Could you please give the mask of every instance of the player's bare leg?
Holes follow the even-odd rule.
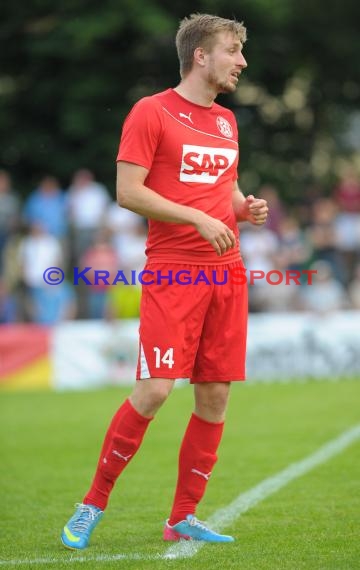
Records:
[[[151,378],[137,381],[133,391],[129,399],[136,410],[142,415],[149,418],[153,417],[161,406],[165,401],[172,390],[174,385],[174,380],[159,378]]]
[[[230,383],[222,383],[199,383],[194,385],[195,397],[195,410],[191,418],[184,436],[179,457],[179,470],[177,486],[171,515],[165,526],[164,533],[164,540],[174,541],[182,539],[201,540],[211,542],[230,542],[234,540],[232,536],[218,534],[199,521],[195,516],[196,507],[205,493],[207,483],[217,460],[216,453],[221,440],[230,387]]]
[[[204,420],[211,422],[224,422],[230,390],[230,382],[216,382],[212,383],[199,383],[194,385],[195,407],[195,414]]]

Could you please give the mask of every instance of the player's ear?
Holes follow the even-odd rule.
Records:
[[[203,47],[197,47],[194,52],[194,62],[196,63],[202,67],[204,67],[205,63],[205,57],[206,53]]]

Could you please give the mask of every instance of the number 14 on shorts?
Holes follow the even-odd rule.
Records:
[[[161,367],[161,363],[168,366],[169,370],[173,367],[174,363],[174,348],[172,347],[168,348],[164,353],[165,354],[161,355],[161,349],[158,347],[153,347],[153,349],[155,353],[155,365],[156,369]]]

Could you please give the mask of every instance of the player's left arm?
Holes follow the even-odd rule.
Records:
[[[232,194],[232,203],[237,222],[247,221],[255,225],[262,225],[266,222],[269,210],[266,200],[254,197],[253,195],[244,196],[239,187],[236,181],[235,181]]]

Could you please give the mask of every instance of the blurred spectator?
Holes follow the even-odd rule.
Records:
[[[279,249],[282,255],[285,256],[287,268],[286,269],[302,270],[311,257],[312,250],[311,245],[306,237],[305,233],[301,230],[299,222],[292,216],[286,216],[280,221],[278,230],[279,234]]]
[[[292,279],[288,279],[287,275],[288,263],[288,257],[286,252],[279,251],[272,256],[272,271],[276,271],[280,273],[268,274],[268,279],[270,283],[264,278],[260,286],[255,284],[250,290],[250,296],[253,305],[256,311],[274,312],[293,311],[299,308],[298,296],[300,292],[300,286]],[[281,272],[282,280],[280,274]]]
[[[337,213],[337,206],[333,199],[327,198],[322,198],[315,201],[312,208],[312,220],[311,224],[307,229],[307,236],[312,244],[314,261],[319,260],[327,261],[330,265],[336,279],[344,282],[344,272],[336,245],[336,233],[335,224]]]
[[[22,247],[24,236],[27,235],[27,228],[20,223],[18,229],[10,235],[4,248],[3,255],[3,264],[2,275],[6,288],[15,300],[17,308],[17,319],[21,322],[26,320],[27,310],[25,285],[23,279],[22,265],[20,251]]]
[[[17,318],[16,302],[14,297],[10,294],[6,285],[0,277],[0,324],[6,324],[16,322]]]
[[[360,182],[353,168],[349,168],[334,190],[333,195],[338,206],[339,210],[335,225],[336,233],[336,246],[340,252],[343,262],[343,266],[345,273],[345,282],[348,282],[356,264],[360,249]]]
[[[22,241],[19,252],[24,280],[27,286],[32,287],[38,287],[44,285],[44,278],[43,276],[45,269],[54,266],[61,267],[62,261],[62,252],[59,240],[52,235],[40,224],[34,224],[30,226],[29,233]]]
[[[360,310],[360,263],[356,265],[353,277],[349,284],[349,296],[352,308],[356,310]]]
[[[267,228],[246,224],[246,226],[242,227],[240,235],[240,245],[241,253],[244,259],[246,268],[250,270],[257,270],[267,272],[272,269],[272,256],[278,251],[279,243],[279,239],[273,231]]]
[[[19,218],[20,202],[12,187],[12,182],[9,173],[4,170],[0,170],[0,272],[2,269],[3,255],[3,251],[7,241],[12,232],[15,231]]]
[[[119,206],[116,202],[112,202],[108,208],[106,216],[105,224],[112,234],[112,242],[117,252],[118,257],[121,262],[121,267],[124,268],[124,264],[130,268],[134,265],[130,248],[134,250],[143,247],[141,258],[140,265],[144,263],[145,259],[145,246],[147,227],[147,222],[137,214]],[[142,234],[145,236],[145,240],[143,239],[139,241],[138,236]],[[134,254],[138,257],[138,251]],[[140,264],[136,262],[136,267]]]
[[[144,218],[137,216],[137,222],[132,231],[131,234],[124,235],[122,239],[121,258],[121,267],[127,270],[132,269],[138,272],[142,270],[146,262],[146,258],[145,253],[148,230],[147,222]]]
[[[74,173],[71,185],[69,189],[68,204],[69,217],[72,233],[72,252],[74,256],[73,262],[76,264],[89,246],[95,233],[103,225],[107,207],[110,201],[110,198],[106,189],[103,185],[95,181],[93,173],[85,169],[80,169]]]
[[[81,270],[87,267],[93,268],[86,273],[86,276],[92,284],[88,285],[81,284],[80,291],[84,293],[83,297],[86,301],[85,314],[92,319],[97,319],[105,317],[106,296],[109,285],[105,282],[111,283],[114,279],[119,268],[119,261],[115,250],[111,244],[108,230],[102,229],[95,234],[92,245],[86,250],[80,261]],[[105,281],[100,278],[96,281],[96,272],[102,271],[108,272]]]
[[[77,305],[76,296],[72,286],[65,281],[59,285],[49,285],[45,284],[41,287],[32,289],[30,293],[30,299],[31,305],[29,309],[30,320],[37,323],[47,325],[54,325],[62,321],[75,319],[77,315]]]
[[[19,246],[18,251],[19,260],[26,297],[27,319],[38,323],[42,315],[50,308],[51,297],[49,301],[49,290],[58,286],[47,285],[44,280],[44,271],[50,267],[61,267],[63,262],[62,250],[59,240],[54,236],[50,234],[39,224],[35,224],[30,227],[29,234],[23,238]],[[41,315],[38,313],[41,309]]]
[[[240,238],[240,245],[241,253],[243,257],[248,277],[251,271],[264,272],[265,276],[273,267],[272,257],[278,252],[279,241],[274,231],[267,228],[248,224],[241,229]],[[262,306],[262,297],[261,292],[257,290],[267,285],[264,279],[254,280],[254,285],[249,286],[249,305],[250,311],[260,311]]]
[[[320,313],[324,313],[341,310],[349,307],[349,303],[345,288],[338,280],[334,278],[331,264],[326,261],[317,261],[309,268],[318,272],[312,276],[312,285],[303,285],[301,292],[301,305],[303,309]]]
[[[283,204],[280,199],[279,194],[277,190],[274,186],[268,185],[263,185],[259,190],[257,197],[267,200],[269,208],[269,215],[266,224],[266,228],[271,230],[277,234],[279,231],[280,224],[283,219],[285,215],[285,208]]]
[[[324,188],[320,185],[316,183],[305,184],[302,190],[301,195],[297,196],[296,203],[292,206],[292,210],[293,214],[299,222],[300,226],[304,228],[311,225],[312,217],[312,209],[315,202],[324,197]]]
[[[113,287],[109,287],[107,292],[106,307],[106,317],[109,319],[117,319],[138,318],[140,309],[141,289],[141,285],[131,285],[131,279],[129,275],[128,280],[130,285],[120,283]]]
[[[339,183],[334,189],[333,196],[341,211],[344,212],[360,214],[360,182],[354,168],[349,167],[339,182]]]
[[[40,182],[38,188],[33,191],[28,198],[25,203],[23,211],[23,215],[26,222],[30,225],[39,224],[49,233],[60,239],[65,237],[67,232],[67,219],[66,198],[65,194],[61,189],[58,180],[52,176],[45,176]]]

